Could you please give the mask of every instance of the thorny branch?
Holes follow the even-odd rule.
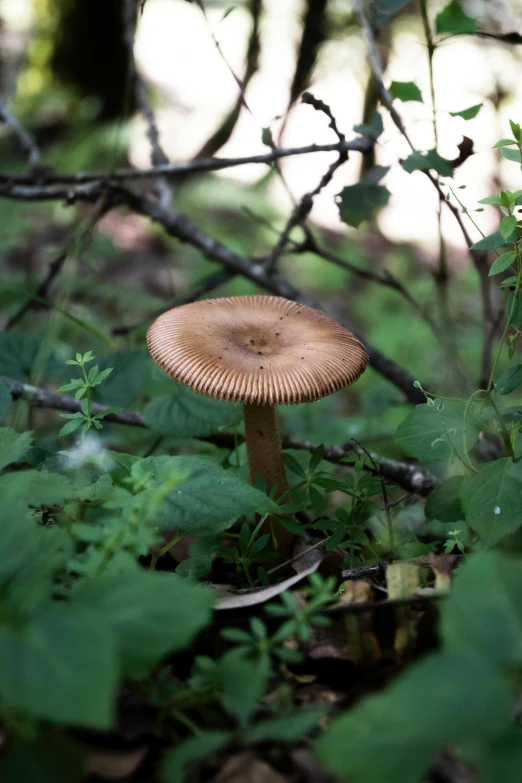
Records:
[[[419,466],[383,457],[372,452],[372,457],[378,466],[383,477],[416,494],[427,495],[437,486],[437,479]],[[81,400],[76,400],[65,395],[39,388],[8,377],[0,376],[0,383],[9,389],[14,400],[25,399],[31,406],[73,413],[78,412],[81,408]],[[324,456],[327,461],[337,463],[352,455],[363,454],[362,448],[350,442],[343,446],[326,446]],[[146,428],[144,417],[140,412],[122,410],[118,413],[108,414],[103,420],[110,422],[138,427]],[[233,449],[237,443],[233,434],[218,433],[214,435],[197,439],[212,443],[219,447]],[[283,440],[283,447],[314,452],[319,444],[286,437]],[[93,403],[92,408],[93,414],[103,411],[108,407]],[[354,462],[357,456],[353,456]]]

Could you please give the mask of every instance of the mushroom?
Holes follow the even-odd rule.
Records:
[[[265,478],[268,489],[277,486],[275,497],[282,497],[289,489],[282,458],[282,450],[276,415],[276,405],[315,401],[355,382],[366,369],[368,358],[361,342],[337,322],[320,311],[283,298],[265,295],[248,295],[195,302],[169,310],[157,318],[147,332],[147,342],[152,358],[169,375],[195,391],[220,399],[243,404],[246,443],[251,483],[260,475]],[[278,526],[277,538],[280,551],[287,555],[294,536],[285,528]]]

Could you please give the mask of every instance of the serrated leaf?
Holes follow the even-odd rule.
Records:
[[[423,102],[423,100],[421,92],[417,85],[413,82],[406,82],[392,81],[389,90],[392,97],[403,102],[412,101]]]
[[[242,415],[242,410],[240,406],[211,398],[195,392],[180,384],[173,384],[173,390],[171,394],[161,396],[151,401],[145,408],[144,413],[145,423],[153,430],[162,434],[183,438],[209,435],[216,432],[220,428],[239,422]]]
[[[5,708],[19,710],[35,717],[84,727],[107,728],[111,725],[117,681],[117,663],[113,636],[102,617],[83,607],[49,603],[25,624],[16,626],[0,625],[0,694]]]
[[[471,247],[472,250],[483,250],[496,249],[507,246],[508,244],[499,231],[496,231],[491,234],[474,243]]]
[[[136,400],[140,394],[144,385],[146,365],[148,360],[147,353],[142,349],[113,353],[97,357],[97,361],[102,374],[108,369],[112,369],[111,373],[104,377],[103,383],[95,386],[94,396],[96,401],[106,405],[125,406]]]
[[[429,495],[426,502],[425,513],[427,519],[435,519],[446,523],[462,521],[464,513],[461,504],[460,493],[463,477],[459,474],[451,477],[435,488]]]
[[[453,170],[450,161],[440,156],[435,148],[424,153],[417,151],[412,152],[406,159],[401,160],[401,164],[405,171],[411,173],[418,170],[421,171],[434,170],[444,176],[453,177]]]
[[[125,673],[129,676],[142,676],[165,655],[181,650],[188,646],[196,634],[209,622],[215,598],[210,588],[191,583],[172,573],[137,570],[130,573],[107,574],[86,583],[78,589],[75,595],[75,604],[83,605],[100,612],[110,625],[114,633]]]
[[[468,108],[460,111],[454,112],[449,112],[450,116],[459,116],[465,120],[469,120],[475,118],[478,114],[483,105],[481,102]]]
[[[42,345],[42,341],[32,334],[27,332],[23,332],[14,328],[0,332],[0,374],[21,381],[29,381],[32,371],[36,366],[47,375],[54,374],[62,368],[56,361],[51,351]]]
[[[403,449],[405,453],[420,460],[448,460],[453,452],[447,436],[460,452],[463,440],[465,402],[446,401],[442,411],[437,410],[437,406],[417,405],[414,410],[399,426],[394,437],[395,443]],[[470,450],[478,438],[480,429],[478,422],[474,421],[473,416],[468,416],[467,425],[467,440],[468,446]]]
[[[522,664],[522,606],[520,599],[522,588],[522,564],[519,558],[497,551],[473,553],[456,572],[453,589],[445,602],[441,623],[441,628],[445,646],[452,650],[472,649],[494,664],[519,668]]]
[[[480,538],[484,546],[491,547],[507,535],[516,532],[522,524],[522,483],[514,473],[512,460],[508,458],[501,458],[482,467],[479,472],[465,478],[462,485],[461,496],[466,520],[469,526]]]
[[[179,530],[195,535],[201,535],[223,529],[240,516],[252,513],[275,513],[279,508],[267,495],[252,487],[231,470],[226,470],[209,458],[197,456],[162,456],[142,459],[134,463],[131,470],[133,476],[138,477],[151,473],[155,479],[163,484],[171,477],[179,476],[179,484],[167,494],[157,512],[157,524],[164,530]]]
[[[453,0],[436,16],[435,23],[435,29],[438,34],[442,34],[446,33],[454,35],[459,34],[471,33],[475,31],[477,26],[475,19],[470,18],[463,10],[458,0]]]
[[[420,783],[438,752],[445,746],[490,736],[504,725],[510,710],[511,695],[508,686],[491,665],[481,657],[468,650],[461,652],[432,654],[410,668],[381,693],[364,699],[334,722],[315,745],[320,760],[330,772],[358,783]]]
[[[509,251],[499,256],[493,263],[489,271],[489,276],[493,276],[499,274],[503,272],[510,267],[517,257],[517,253],[514,251]]]
[[[362,181],[355,185],[349,186],[343,189],[339,195],[340,197],[339,210],[341,220],[346,224],[357,228],[366,220],[372,219],[379,209],[387,205],[390,197],[390,192],[386,187]]]
[[[20,434],[9,428],[0,428],[0,470],[12,463],[19,461],[28,451],[31,445],[32,439],[32,433],[28,432]]]

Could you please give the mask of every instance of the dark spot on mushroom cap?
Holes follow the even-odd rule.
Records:
[[[264,369],[264,367],[262,366],[260,366],[260,369]]]
[[[264,436],[264,432],[262,430],[258,430],[258,432],[259,436],[263,437]]]
[[[283,317],[280,317],[280,320],[283,320]]]
[[[262,355],[264,354],[260,351],[256,352],[259,354],[257,355]]]
[[[278,337],[280,336],[280,333],[275,333],[275,336]]]
[[[304,359],[304,357],[301,357],[301,359]]]
[[[251,339],[250,342],[250,344],[254,345],[254,339]]]

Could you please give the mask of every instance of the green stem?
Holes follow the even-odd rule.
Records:
[[[500,411],[494,400],[493,395],[488,392],[488,399],[496,414],[500,425],[502,438],[505,446],[506,456],[514,460],[515,457],[510,433],[503,419]]]
[[[522,266],[520,254],[520,249],[518,243],[515,246],[519,268],[517,279],[514,291],[509,314],[496,354],[488,383],[487,388],[487,392],[491,391],[496,370],[503,348],[506,337],[509,330],[514,313],[517,300],[517,295],[519,292],[522,279]]]

